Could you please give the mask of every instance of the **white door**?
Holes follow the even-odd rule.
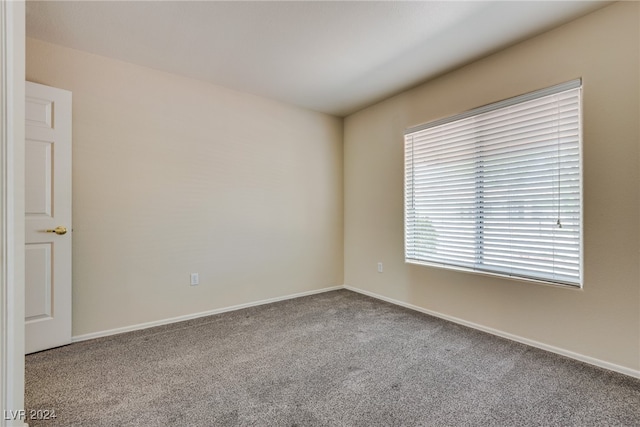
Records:
[[[34,83],[26,82],[25,178],[25,278],[26,354],[71,343],[71,225],[71,92]]]

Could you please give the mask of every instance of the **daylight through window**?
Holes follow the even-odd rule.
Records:
[[[456,116],[408,129],[405,134],[405,257],[407,262],[470,270],[555,283],[581,286],[581,80],[576,80],[472,110]]]

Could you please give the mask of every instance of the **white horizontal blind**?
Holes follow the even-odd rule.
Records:
[[[572,285],[581,285],[581,82],[578,80],[490,105],[446,119],[408,130],[405,136],[405,256],[407,262],[433,264]]]

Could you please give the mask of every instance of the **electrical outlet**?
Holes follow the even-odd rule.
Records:
[[[199,285],[199,273],[191,273],[190,276],[190,285],[193,286]]]
[[[382,262],[378,262],[377,265],[377,271],[380,273],[384,272],[383,271],[383,264]]]

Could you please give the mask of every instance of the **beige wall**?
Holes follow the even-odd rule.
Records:
[[[629,2],[615,4],[547,33],[519,44],[352,115],[345,120],[345,284],[482,326],[634,370],[640,369],[640,274],[638,264],[640,248],[639,212],[640,62],[639,3]],[[584,123],[584,290],[548,286],[406,264],[403,257],[403,133],[406,128],[530,91],[577,78],[583,77]],[[376,273],[377,261],[384,262],[384,273]]]
[[[343,284],[342,121],[336,118],[192,80],[30,39],[27,43],[27,80],[73,91],[73,332],[76,336]],[[200,273],[200,286],[189,287],[189,272]]]

